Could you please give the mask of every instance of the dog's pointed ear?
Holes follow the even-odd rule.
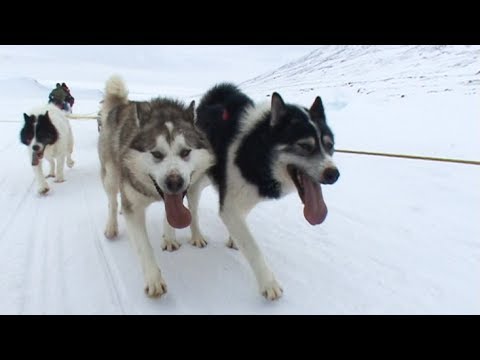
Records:
[[[192,100],[188,108],[187,107],[187,112],[192,123],[194,122],[195,118],[195,102],[196,101]]]
[[[284,102],[281,96],[276,92],[275,91],[272,95],[271,100],[271,118],[270,125],[273,127],[279,124],[282,118],[286,113],[286,107]]]
[[[142,126],[148,122],[150,120],[151,116],[152,109],[150,103],[146,101],[142,101],[144,102],[136,102],[135,105],[134,109],[139,122],[140,126]]]
[[[321,99],[320,96],[317,96],[314,101],[309,111],[312,118],[312,119],[316,119],[320,120],[325,121],[325,113],[323,104]]]
[[[31,142],[34,136],[34,126],[33,121],[34,117],[33,116],[31,117],[25,113],[23,113],[25,122],[22,129],[21,128],[20,137],[20,142],[28,146]]]
[[[50,119],[48,111],[46,111],[46,113],[42,115],[39,115],[37,119],[39,124],[42,124],[46,122],[50,122]]]
[[[49,112],[48,111],[44,114],[38,116],[38,126],[40,126],[44,135],[44,139],[43,143],[46,145],[55,143],[58,139],[59,134],[57,129],[53,123],[52,122],[49,116]]]

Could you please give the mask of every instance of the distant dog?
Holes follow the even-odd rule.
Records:
[[[166,286],[148,238],[145,220],[145,213],[147,206],[156,201],[164,201],[165,207],[164,235],[163,250],[173,251],[180,246],[176,241],[174,228],[183,228],[190,225],[192,233],[191,244],[202,248],[206,243],[199,229],[197,212],[200,193],[206,183],[202,179],[208,180],[205,175],[207,170],[213,165],[214,159],[206,139],[194,128],[194,101],[188,107],[176,100],[161,98],[143,102],[129,101],[127,88],[119,76],[113,76],[107,81],[105,95],[101,110],[101,130],[99,136],[98,151],[101,164],[101,176],[108,199],[109,209],[105,235],[108,239],[118,235],[117,212],[117,193],[121,194],[122,211],[125,218],[128,235],[138,251],[145,279],[145,291],[148,296],[159,296],[167,291]],[[184,207],[183,199],[186,194],[190,210]]]
[[[334,141],[333,133],[327,125],[322,101],[318,96],[310,109],[291,104],[286,104],[278,93],[273,93],[270,104],[255,105],[253,101],[232,84],[219,84],[210,90],[203,96],[197,109],[196,126],[205,133],[213,148],[217,164],[210,170],[211,179],[219,191],[220,203],[220,216],[230,232],[229,247],[238,247],[245,256],[255,274],[262,294],[271,301],[280,297],[283,291],[266,262],[246,223],[246,216],[257,203],[265,199],[277,199],[296,189],[300,198],[304,205],[304,216],[311,225],[321,224],[327,216],[327,208],[322,195],[321,184],[334,184],[340,175],[332,160]]]
[[[60,110],[53,103],[33,110],[28,113],[24,113],[24,125],[20,133],[20,139],[22,143],[28,146],[29,154],[36,178],[37,183],[38,193],[45,194],[49,191],[49,186],[43,173],[42,164],[42,159],[45,157],[49,162],[51,168],[47,177],[55,177],[54,181],[58,183],[65,181],[64,174],[64,166],[66,161],[67,166],[71,168],[74,164],[72,156],[74,142],[71,127],[69,121],[66,117],[66,113]]]

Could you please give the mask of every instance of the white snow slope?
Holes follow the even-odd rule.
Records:
[[[334,156],[342,176],[336,184],[323,188],[330,214],[324,224],[312,228],[305,220],[297,193],[280,200],[261,203],[248,218],[249,225],[285,292],[281,300],[271,303],[260,297],[253,275],[241,253],[225,248],[227,232],[218,215],[218,198],[212,186],[204,190],[200,205],[200,223],[209,243],[203,250],[188,245],[189,229],[177,232],[182,247],[174,254],[161,251],[163,205],[155,204],[148,209],[147,226],[152,245],[168,286],[168,293],[158,300],[144,296],[141,266],[126,234],[124,221],[120,215],[120,237],[112,242],[102,236],[108,208],[100,180],[96,144],[98,135],[95,121],[72,120],[75,142],[75,168],[66,170],[66,183],[51,183],[51,192],[42,198],[35,193],[33,174],[24,146],[18,142],[23,113],[31,106],[44,103],[55,82],[66,81],[76,99],[74,114],[96,113],[105,80],[113,73],[122,73],[135,99],[146,99],[158,95],[172,95],[187,101],[198,98],[213,83],[225,80],[234,81],[258,101],[277,91],[288,101],[309,106],[316,95],[322,96],[338,148],[395,152],[480,160],[479,46],[339,46],[306,47],[204,46],[192,47],[0,46],[0,187],[0,314],[480,314],[480,185],[480,166],[338,154]]]

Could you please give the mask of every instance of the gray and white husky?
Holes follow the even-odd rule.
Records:
[[[220,216],[230,232],[229,247],[239,248],[249,263],[256,277],[262,294],[271,301],[280,297],[283,291],[266,262],[262,253],[246,223],[246,217],[256,204],[263,200],[280,198],[296,189],[300,198],[304,205],[304,216],[311,225],[321,224],[327,216],[327,208],[322,195],[321,184],[334,184],[339,176],[339,172],[332,159],[334,148],[334,136],[327,123],[321,98],[317,97],[309,109],[298,105],[285,103],[279,93],[272,93],[271,102],[257,105],[233,84],[224,83],[211,88],[202,98],[197,109],[196,126],[204,132],[212,146],[216,157],[216,163],[209,172],[212,181],[219,191],[220,203]]]
[[[194,101],[188,107],[176,100],[165,98],[159,98],[149,101],[137,102],[128,100],[128,91],[122,79],[115,75],[107,81],[101,111],[101,130],[99,136],[98,149],[101,166],[101,176],[104,188],[108,197],[108,218],[104,235],[110,239],[118,235],[117,214],[118,210],[117,195],[120,191],[122,211],[126,221],[127,232],[139,255],[145,279],[145,291],[148,296],[160,296],[166,292],[167,288],[148,238],[145,219],[146,207],[157,200],[165,203],[164,240],[162,248],[171,252],[179,247],[175,237],[175,228],[183,228],[190,225],[192,234],[191,243],[198,247],[204,247],[206,243],[199,229],[197,210],[200,193],[206,184],[203,180],[206,172],[215,162],[207,140],[194,128]],[[183,205],[183,199],[186,194],[190,210]]]

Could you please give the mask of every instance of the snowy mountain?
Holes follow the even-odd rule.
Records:
[[[241,83],[242,88],[267,94],[273,91],[298,92],[307,93],[334,88],[366,95],[373,94],[390,97],[408,96],[418,93],[434,93],[456,91],[469,95],[478,93],[480,86],[480,46],[466,45],[453,45],[431,46],[419,45],[413,46],[347,45],[330,45],[321,47],[294,61]]]

